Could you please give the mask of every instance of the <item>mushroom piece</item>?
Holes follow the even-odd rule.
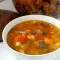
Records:
[[[46,46],[44,40],[38,40],[40,41],[36,44],[36,48],[45,48]]]

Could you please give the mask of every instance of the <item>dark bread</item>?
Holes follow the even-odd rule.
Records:
[[[59,0],[15,0],[15,6],[17,10],[20,13],[20,15],[27,15],[27,14],[40,14],[41,15],[42,14],[42,15],[48,15],[48,16],[51,16],[57,18],[57,15],[60,15],[59,13],[57,13],[58,11],[60,12],[59,10],[60,8],[59,7],[57,7],[57,4],[58,4]],[[59,6],[60,6],[60,5]]]

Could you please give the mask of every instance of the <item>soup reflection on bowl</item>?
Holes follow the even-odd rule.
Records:
[[[59,21],[56,19],[48,16],[40,15],[25,15],[27,16],[23,16],[15,19],[8,23],[5,27],[3,31],[2,36],[4,42],[6,46],[9,50],[11,52],[17,57],[21,60],[20,58],[22,58],[22,60],[23,60],[23,58],[27,60],[40,60],[44,58],[45,57],[46,58],[52,58],[52,60],[53,60],[54,56],[56,56],[60,51],[59,47],[60,49],[60,21]],[[49,59],[45,59],[47,60]]]

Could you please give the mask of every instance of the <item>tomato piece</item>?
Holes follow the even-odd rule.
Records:
[[[26,42],[28,39],[29,38],[25,35],[22,35],[23,38]]]
[[[41,40],[45,37],[39,34],[36,34],[35,37],[37,40]]]
[[[25,35],[21,35],[17,34],[19,35],[15,36],[14,40],[15,44],[17,42],[22,42],[22,43],[27,41],[28,39],[29,38]]]

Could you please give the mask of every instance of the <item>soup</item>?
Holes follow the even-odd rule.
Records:
[[[27,20],[29,21],[24,21],[19,23],[13,27],[11,29],[8,33],[7,38],[7,42],[10,47],[18,52],[31,55],[37,55],[49,53],[59,48],[60,46],[60,29],[54,25],[50,23],[40,20]]]

